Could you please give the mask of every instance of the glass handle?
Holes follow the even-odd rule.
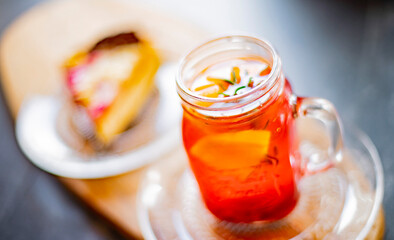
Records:
[[[313,173],[322,171],[334,165],[334,164],[342,159],[342,152],[343,144],[340,121],[335,108],[332,103],[327,100],[319,98],[309,98],[297,97],[296,106],[296,116],[303,118],[305,117],[315,119],[322,122],[328,133],[330,139],[328,148],[324,149],[319,148],[311,143],[302,144],[300,147],[300,151],[303,157],[306,161],[304,166],[307,173]]]

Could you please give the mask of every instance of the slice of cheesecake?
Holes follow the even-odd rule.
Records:
[[[73,100],[77,106],[89,120],[95,138],[105,145],[109,144],[133,122],[141,111],[151,94],[154,84],[154,76],[159,66],[159,60],[157,55],[153,48],[146,42],[141,40],[133,33],[123,33],[118,35],[109,37],[100,41],[92,48],[88,51],[78,53],[69,59],[65,65],[67,85],[71,93]]]

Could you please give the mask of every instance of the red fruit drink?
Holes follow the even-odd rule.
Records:
[[[229,103],[218,103],[206,101],[194,101],[195,107],[184,105],[183,128],[183,141],[193,171],[197,181],[204,201],[208,209],[220,219],[235,222],[248,222],[264,220],[276,220],[284,217],[296,206],[298,195],[296,186],[298,158],[295,134],[291,86],[283,76],[274,85],[266,84],[271,75],[271,67],[267,60],[260,58],[252,58],[237,58],[216,63],[207,67],[197,74],[185,85],[193,95],[209,98],[231,99],[235,96],[246,96],[256,88],[266,92],[262,97],[253,101],[258,104],[253,109],[239,108],[234,107],[232,114],[221,114],[218,110],[216,115],[206,115],[199,107],[203,109],[230,107],[240,103],[236,101]]]

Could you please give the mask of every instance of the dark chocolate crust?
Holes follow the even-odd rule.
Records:
[[[123,45],[137,43],[140,41],[134,32],[131,32],[127,33],[123,33],[116,35],[111,36],[103,39],[97,43],[96,44],[89,52],[92,52],[98,50],[110,49],[118,46]]]

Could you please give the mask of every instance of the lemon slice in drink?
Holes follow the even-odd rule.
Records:
[[[245,130],[245,131],[225,133],[207,136],[199,140],[191,149],[191,154],[193,155],[207,165],[213,168],[220,170],[240,169],[258,165],[265,157],[268,151],[270,136],[270,132],[265,130]]]

